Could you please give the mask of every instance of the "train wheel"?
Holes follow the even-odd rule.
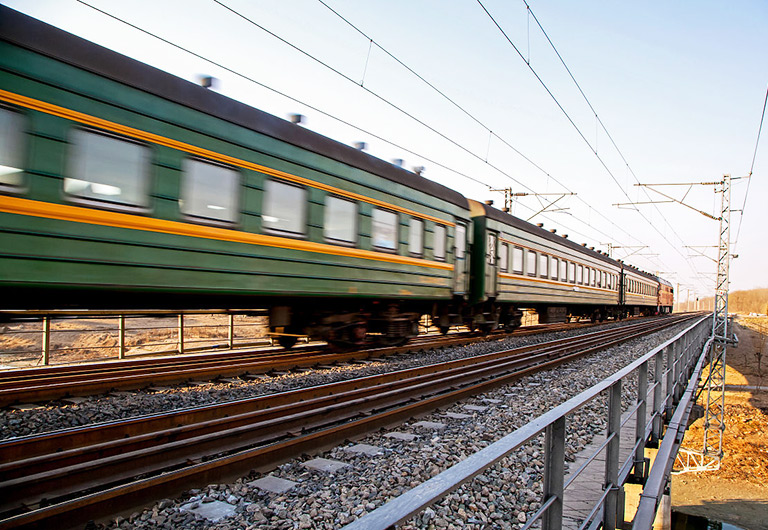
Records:
[[[286,349],[291,349],[296,343],[299,337],[291,336],[279,336],[278,341],[279,345]]]
[[[440,325],[439,330],[442,335],[446,335],[450,329],[450,326],[441,326]]]

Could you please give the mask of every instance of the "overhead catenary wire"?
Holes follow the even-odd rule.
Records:
[[[523,54],[485,6],[481,0],[477,0],[479,5],[509,44],[523,61],[524,61],[531,72],[574,128],[578,134],[587,145],[608,174],[627,199],[632,202],[624,187],[618,182],[617,178],[597,151],[574,121],[566,110],[532,65],[528,62]],[[641,216],[669,245],[673,249],[682,257],[694,273],[700,274],[691,260],[686,257],[648,217],[639,210],[637,210]]]
[[[266,28],[262,25],[219,0],[211,0],[215,3],[226,9],[232,13],[265,32],[312,60],[323,66],[344,79],[356,85],[383,103],[391,107],[401,113],[474,158],[485,163],[520,186],[533,191],[529,187],[498,167],[485,161],[483,157],[474,152],[404,109],[379,94],[363,84],[356,81],[351,77],[318,58]]]
[[[745,192],[744,199],[740,213],[739,223],[735,240],[734,241],[734,246],[738,245],[738,242],[748,196],[758,149],[766,111],[766,105],[768,105],[768,89],[767,87],[759,126],[751,163],[749,172],[747,178],[747,187]]]
[[[526,6],[528,11],[540,29],[583,98],[596,118],[596,128],[598,124],[608,138],[628,170],[633,177],[636,183],[640,184],[640,181],[611,134],[610,133],[575,77],[562,56],[526,0],[522,0]],[[684,242],[682,238],[677,232],[674,227],[664,215],[655,203],[653,204],[655,209],[680,241]],[[647,190],[643,187],[642,192],[651,200]],[[597,154],[597,133],[596,135],[595,154]]]
[[[211,0],[217,4],[284,43],[300,53],[340,76],[344,79],[357,85],[368,93],[380,100],[449,142],[474,158],[486,164],[523,188],[534,193],[533,189],[513,177],[499,167],[491,163],[485,158],[455,141],[417,117],[391,102],[362,83],[357,83],[354,79],[276,34],[255,21],[219,0]],[[388,51],[383,48],[370,37],[321,0],[319,2],[330,10],[369,41],[418,78],[424,82],[481,126],[487,130],[492,136],[497,138],[526,160],[570,192],[570,190],[542,168],[504,139],[495,134],[479,120],[432,84]],[[595,227],[587,225],[592,229],[607,237],[609,236]],[[638,239],[622,229],[631,239]],[[391,145],[397,145],[391,142],[384,140]],[[478,180],[470,177],[472,181],[479,182]],[[493,187],[489,184],[484,183],[489,188]],[[421,157],[428,161],[433,162],[425,157]],[[530,211],[534,210],[526,206]],[[467,177],[462,172],[462,176]]]
[[[312,105],[287,94],[223,64],[175,43],[104,10],[90,4],[84,0],[75,0],[78,2],[98,12],[179,50],[189,54],[234,75],[274,93],[351,128],[429,162],[456,175],[470,180],[487,187],[488,184],[460,171],[456,170],[433,159],[394,142]]]
[[[489,162],[487,156],[485,158],[455,141],[417,117],[385,98],[362,83],[357,83],[354,79],[271,31],[249,17],[219,0],[211,0],[215,3],[226,9],[249,23],[262,30],[314,61],[350,82],[357,84],[365,91],[426,128],[478,160],[486,164],[523,188],[534,193],[533,189],[513,177],[499,167]],[[369,41],[369,45],[374,44],[381,50],[459,109],[482,127],[488,131],[490,135],[497,138],[523,158],[556,182],[562,187],[570,192],[572,191],[561,183],[545,170],[517,149],[504,139],[493,133],[493,131],[460,105],[391,53],[378,44],[375,40],[357,27],[322,0],[319,0],[321,4],[335,14]],[[608,235],[591,225],[586,223],[591,229],[607,237]],[[638,239],[622,229],[631,238],[639,241]],[[592,208],[588,203],[580,199],[587,207]],[[607,217],[603,216],[606,220],[610,221]],[[486,184],[489,188],[493,186]]]
[[[429,87],[489,133],[488,148],[490,150],[490,142],[493,136],[529,163],[568,192],[573,193],[571,189],[556,178],[545,169],[515,147],[504,138],[500,136],[482,121],[471,113],[431,82],[425,78],[384,47],[369,35],[336,10],[330,6],[323,0],[317,0],[321,4],[388,56],[405,69]],[[577,196],[577,199],[610,223],[612,221],[598,210],[594,208],[582,198]],[[590,228],[611,239],[614,239],[590,224],[586,223]],[[622,232],[632,239],[639,241],[634,235],[619,227]],[[489,159],[486,153],[485,162]],[[531,191],[531,187],[525,187]]]

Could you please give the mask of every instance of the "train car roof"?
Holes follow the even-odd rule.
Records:
[[[141,62],[130,58],[4,6],[0,5],[0,38],[17,45],[157,96],[319,154],[408,187],[418,190],[469,210],[467,199],[458,192],[354,148],[267,113]]]
[[[622,263],[606,255],[590,249],[584,245],[580,245],[563,236],[559,236],[552,232],[543,228],[518,218],[508,213],[499,210],[487,204],[481,203],[477,201],[470,201],[473,210],[478,207],[482,207],[485,216],[495,220],[515,227],[519,229],[536,235],[550,241],[567,247],[590,256],[594,258],[611,264],[617,267],[621,267]],[[623,263],[624,269],[655,281],[660,281],[666,284],[667,282],[652,274],[637,268],[629,264]]]
[[[489,205],[472,200],[473,206],[478,205],[482,207],[485,215],[487,217],[535,235],[559,245],[564,246],[620,268],[622,263],[606,255],[590,249],[567,238],[556,234],[543,228],[518,218],[508,213],[499,210]]]

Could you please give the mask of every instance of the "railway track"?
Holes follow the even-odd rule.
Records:
[[[449,362],[221,404],[0,442],[0,528],[47,528],[77,524],[194,487],[245,474],[252,469],[265,470],[302,453],[312,453],[379,428],[390,425],[582,355],[642,336],[681,322],[681,316],[635,324],[561,340]]]
[[[202,353],[156,358],[147,358],[10,370],[0,372],[0,408],[17,403],[31,403],[59,399],[64,397],[93,395],[118,390],[130,390],[156,385],[166,385],[198,380],[211,380],[219,378],[261,374],[373,359],[386,357],[410,351],[462,345],[481,340],[476,334],[466,332],[443,336],[431,335],[420,336],[405,346],[357,350],[346,352],[335,352],[325,349],[309,348],[287,351],[276,348],[235,352]],[[514,331],[516,336],[571,329],[592,324],[556,324],[532,326]],[[501,334],[492,334],[487,340],[498,339]]]

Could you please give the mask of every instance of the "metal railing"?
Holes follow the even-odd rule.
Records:
[[[543,493],[539,510],[527,520],[523,530],[530,528],[539,521],[543,530],[560,530],[563,526],[563,503],[565,491],[601,452],[605,452],[605,466],[601,493],[591,512],[583,521],[580,528],[599,528],[612,530],[623,525],[624,487],[630,477],[643,482],[648,476],[648,465],[644,455],[645,442],[662,440],[665,418],[670,418],[683,394],[687,382],[693,373],[699,351],[711,332],[711,317],[705,317],[616,373],[464,460],[350,524],[344,530],[384,530],[406,521],[469,481],[539,435],[545,432],[545,456],[543,476]],[[608,399],[606,417],[607,431],[605,441],[583,465],[565,481],[566,418],[606,392]],[[622,423],[621,391],[623,381],[637,377],[637,399]],[[635,416],[634,445],[627,458],[621,462],[619,440],[621,429]],[[677,412],[672,420],[679,422],[682,413]]]
[[[3,315],[10,320],[0,326],[0,364],[42,365],[86,359],[95,360],[152,354],[190,353],[200,351],[267,345],[272,344],[264,311],[197,310],[180,312],[158,310],[140,311],[101,311],[9,312]],[[87,340],[88,336],[97,337],[97,341]]]

